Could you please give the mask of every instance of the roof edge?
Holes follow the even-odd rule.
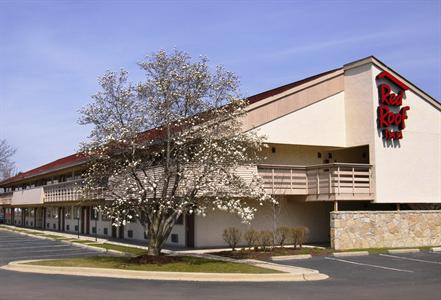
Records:
[[[345,71],[367,64],[372,64],[378,67],[383,70],[387,71],[404,83],[414,92],[432,105],[439,110],[441,110],[441,103],[436,99],[421,89],[411,82],[377,58],[372,55],[349,63],[348,63],[343,66],[344,71]]]

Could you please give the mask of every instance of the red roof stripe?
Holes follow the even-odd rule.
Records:
[[[404,90],[408,90],[409,88],[408,86],[403,83],[398,79],[394,76],[388,72],[387,71],[383,71],[375,78],[379,79],[386,78],[393,82],[394,83],[402,89]]]
[[[50,171],[71,165],[77,163],[86,162],[87,158],[85,154],[80,153],[76,154],[73,154],[51,162],[47,164],[38,167],[25,172],[21,172],[14,176],[0,182],[1,185],[14,182],[21,180],[38,175],[42,173]]]

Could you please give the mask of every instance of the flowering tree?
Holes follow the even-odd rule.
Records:
[[[256,174],[247,177],[239,176],[239,170],[246,170],[259,160],[259,153],[263,147],[262,138],[254,133],[243,133],[241,121],[245,113],[246,101],[239,99],[237,77],[220,66],[211,72],[204,57],[194,63],[187,54],[176,50],[170,54],[160,50],[139,64],[147,78],[136,86],[129,83],[127,71],[108,72],[99,79],[102,90],[93,96],[93,102],[82,109],[80,123],[93,126],[88,143],[83,143],[83,151],[91,157],[90,167],[85,175],[84,195],[103,191],[107,201],[102,210],[116,226],[137,220],[146,227],[149,255],[159,255],[162,248],[178,218],[182,215],[191,214],[205,215],[206,211],[219,209],[237,214],[245,222],[250,221],[259,205],[266,201],[273,201],[264,191]]]
[[[15,164],[12,160],[12,156],[16,153],[16,149],[9,145],[7,141],[4,139],[0,139],[0,180],[8,178],[14,175],[15,165]]]

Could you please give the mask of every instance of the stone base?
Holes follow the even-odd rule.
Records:
[[[412,247],[431,246],[437,246],[441,245],[441,210],[414,210],[410,211],[342,211],[330,213],[331,247],[337,250],[351,249],[378,248]]]

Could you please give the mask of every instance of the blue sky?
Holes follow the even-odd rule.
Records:
[[[75,152],[81,140],[85,139],[89,129],[77,124],[79,108],[85,105],[98,88],[96,78],[107,70],[128,69],[135,80],[143,77],[136,65],[145,55],[160,49],[171,50],[175,47],[188,52],[193,56],[206,55],[213,65],[221,64],[241,77],[241,94],[249,95],[328,70],[370,55],[374,55],[431,95],[439,100],[441,95],[441,1],[204,1],[16,1],[0,0],[0,138],[5,138],[18,149],[15,158],[19,170],[23,171]]]

